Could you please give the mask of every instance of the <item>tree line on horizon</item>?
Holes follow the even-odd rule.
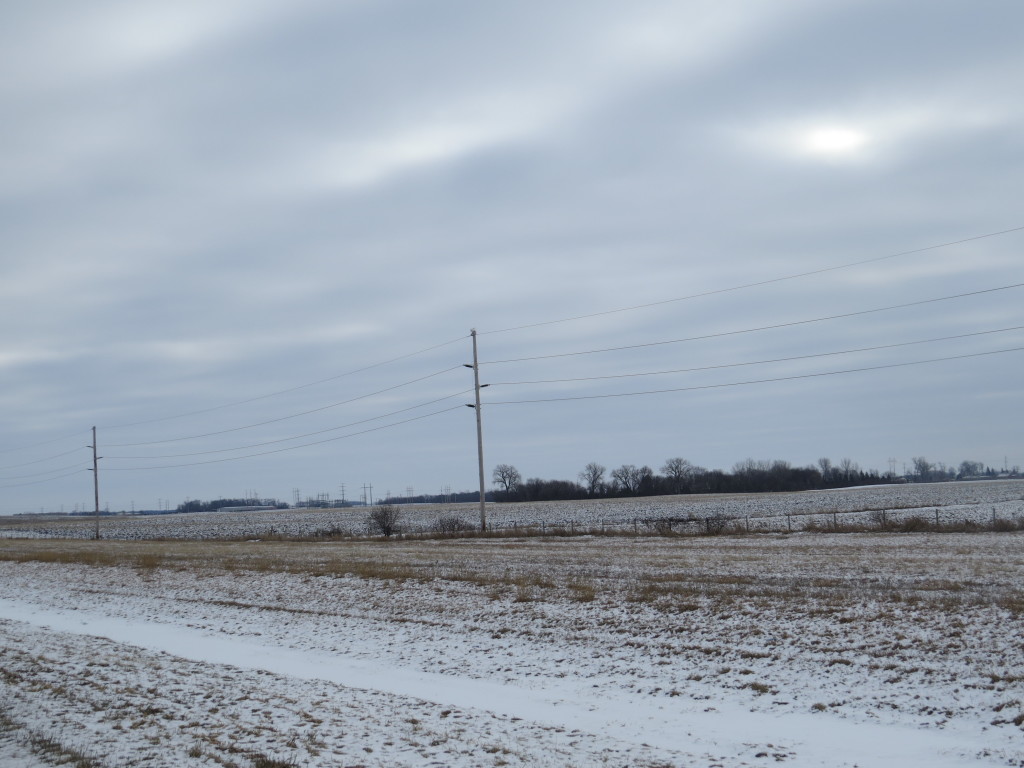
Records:
[[[492,472],[492,482],[496,489],[494,501],[517,501],[571,500],[681,494],[787,492],[882,484],[914,482],[937,482],[961,479],[992,479],[1002,476],[1020,476],[1019,466],[1003,473],[976,461],[962,461],[958,467],[929,461],[926,457],[914,457],[910,471],[902,475],[863,469],[851,459],[845,458],[836,463],[824,456],[815,465],[795,466],[783,460],[745,460],[734,465],[731,472],[697,466],[682,457],[667,459],[657,474],[651,467],[626,464],[610,470],[597,462],[589,462],[574,480],[530,478],[525,480],[513,464],[498,464]]]
[[[820,458],[815,465],[796,467],[785,461],[747,459],[734,465],[731,471],[711,470],[695,465],[680,456],[666,461],[657,473],[649,467],[626,464],[611,470],[596,462],[589,462],[574,480],[524,478],[512,464],[497,464],[492,473],[493,488],[484,495],[488,502],[571,500],[686,494],[785,492],[881,484],[1021,477],[1020,466],[1015,466],[1002,472],[977,461],[963,461],[957,467],[915,456],[906,474],[880,473],[876,470],[864,470],[853,460],[845,458],[834,464],[829,458]],[[263,504],[287,510],[291,505],[274,499],[223,498],[210,501],[190,500],[176,507],[176,512],[207,512],[225,507]],[[386,504],[429,503],[471,503],[479,501],[479,490],[420,495],[389,496],[379,501]],[[326,506],[343,506],[339,503]]]

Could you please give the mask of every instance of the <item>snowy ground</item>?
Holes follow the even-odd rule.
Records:
[[[915,517],[944,525],[969,523],[988,526],[995,520],[1020,525],[1024,522],[1024,480],[983,481],[889,485],[794,493],[714,495],[710,494],[545,502],[489,503],[488,522],[493,529],[562,527],[651,531],[650,523],[668,518],[676,521],[673,531],[702,533],[701,521],[711,517],[726,519],[753,532],[800,530],[809,526],[874,525],[883,511],[891,524]],[[203,513],[101,517],[100,526],[103,538],[136,539],[178,538],[185,539],[251,538],[272,536],[365,535],[367,510],[363,508]],[[0,517],[0,537],[94,537],[96,521],[91,516],[65,517],[44,515]],[[436,529],[439,517],[458,517],[475,526],[480,516],[476,504],[402,505],[402,529],[414,533]]]
[[[74,752],[85,766],[754,766],[779,762],[796,766],[919,766],[1024,765],[1024,534],[812,536],[699,539],[606,538],[366,543],[7,542],[0,547],[0,764],[17,768],[55,763]]]
[[[1024,765],[1024,533],[814,535],[668,539],[621,537],[325,543],[5,541],[0,546],[0,764],[13,768],[57,764],[61,754],[76,753],[82,766],[683,766],[913,766]]]

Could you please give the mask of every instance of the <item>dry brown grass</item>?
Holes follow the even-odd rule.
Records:
[[[103,567],[129,567],[149,577],[165,569],[194,572],[288,573],[312,577],[374,579],[400,584],[408,580],[454,582],[484,589],[493,596],[510,595],[519,600],[630,601],[673,611],[692,611],[708,600],[723,601],[740,599],[791,603],[813,599],[818,609],[838,612],[853,601],[927,605],[942,611],[965,605],[995,605],[1016,615],[1024,614],[1024,560],[1018,534],[975,534],[957,537],[914,533],[876,533],[862,536],[789,536],[785,535],[651,538],[646,537],[552,538],[453,538],[432,540],[305,542],[283,541],[239,542],[210,541],[10,540],[0,541],[0,560]]]

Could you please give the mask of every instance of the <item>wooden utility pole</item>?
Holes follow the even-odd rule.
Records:
[[[99,523],[100,509],[98,483],[98,461],[97,450],[96,427],[92,426],[92,444],[91,446],[93,453],[94,493],[95,501],[95,539],[100,540],[100,530]]]
[[[479,369],[477,346],[477,333],[475,329],[471,329],[473,356],[473,362],[471,366],[474,374],[475,403],[475,407],[478,451],[479,487],[480,523],[481,531],[486,531],[486,504],[485,497],[486,491],[485,484],[482,427],[482,411],[481,407]]]

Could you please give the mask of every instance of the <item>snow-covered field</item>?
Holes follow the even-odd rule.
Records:
[[[982,525],[995,521],[1024,521],[1024,479],[946,483],[891,485],[796,493],[724,495],[691,495],[530,503],[489,503],[488,521],[490,528],[603,528],[648,531],[653,521],[675,519],[673,531],[700,532],[707,517],[727,519],[752,531],[779,531],[816,526],[871,524],[882,511],[891,522],[914,516],[944,524],[969,522]],[[101,535],[105,538],[134,539],[178,538],[201,539],[314,536],[328,532],[365,535],[367,511],[362,508],[200,513],[100,518]],[[0,537],[94,537],[95,523],[92,517],[19,516],[0,518]],[[402,527],[410,533],[436,529],[439,518],[455,516],[475,525],[480,518],[476,504],[402,506]]]
[[[0,546],[0,766],[50,765],[74,752],[83,766],[651,766],[951,766],[1024,765],[1024,532],[955,534],[773,534],[713,538],[595,537],[322,542],[5,540]]]

